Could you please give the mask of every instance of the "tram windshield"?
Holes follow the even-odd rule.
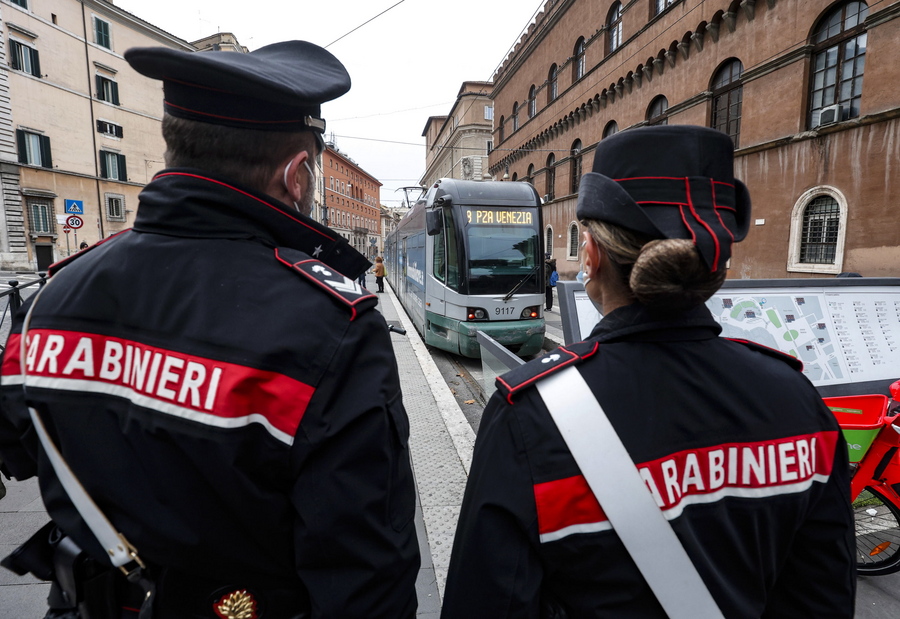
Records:
[[[464,207],[464,218],[466,254],[468,271],[468,294],[505,294],[522,282],[517,292],[522,293],[542,292],[542,270],[537,268],[540,264],[540,240],[537,209],[508,209],[476,207]]]

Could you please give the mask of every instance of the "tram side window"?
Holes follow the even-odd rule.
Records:
[[[436,279],[442,282],[445,282],[446,253],[445,248],[445,231],[442,230],[440,233],[434,236],[433,261],[433,274]]]
[[[445,209],[444,214],[444,230],[446,234],[446,242],[447,286],[454,290],[459,290],[459,264],[457,231],[452,213],[449,209]]]

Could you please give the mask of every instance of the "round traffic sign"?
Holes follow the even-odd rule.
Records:
[[[71,215],[66,219],[66,224],[73,229],[79,229],[83,226],[83,222],[82,218],[76,215]]]

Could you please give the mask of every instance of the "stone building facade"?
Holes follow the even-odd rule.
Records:
[[[754,207],[750,235],[734,250],[729,277],[743,278],[829,277],[848,270],[867,276],[900,276],[900,236],[896,229],[895,203],[900,190],[900,66],[894,58],[900,50],[900,0],[880,2],[795,0],[549,0],[494,76],[494,149],[490,156],[489,173],[532,182],[545,200],[545,242],[556,258],[561,276],[572,278],[580,268],[579,227],[575,217],[578,179],[591,169],[596,143],[614,132],[651,124],[692,124],[716,127],[733,136],[737,176],[749,186]]]
[[[51,3],[34,0],[0,0],[2,35],[0,47],[0,173],[2,184],[2,209],[0,219],[0,270],[39,270],[77,250],[82,241],[92,243],[131,226],[141,189],[163,165],[164,146],[160,129],[163,96],[161,83],[136,74],[122,57],[129,47],[162,45],[193,52],[193,45],[157,28],[104,0],[57,0]],[[79,217],[83,225],[72,230],[64,224],[71,215]]]
[[[380,188],[383,184],[366,172],[347,155],[342,152],[330,141],[321,156],[320,169],[324,183],[324,199],[319,214],[323,223],[344,236],[352,246],[371,260],[378,254],[381,235],[381,224]]]
[[[420,184],[426,188],[440,178],[450,178],[466,180],[484,180],[487,173],[488,157],[492,147],[493,103],[490,98],[492,90],[492,82],[466,81],[462,85],[448,116],[434,116],[429,118],[422,135],[426,138],[426,169]]]

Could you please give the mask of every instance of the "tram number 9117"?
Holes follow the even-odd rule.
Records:
[[[512,315],[516,312],[513,307],[496,307],[495,310],[495,315]]]
[[[477,225],[491,224],[520,225],[531,225],[533,222],[533,214],[531,211],[511,210],[474,209],[467,209],[467,223]]]

